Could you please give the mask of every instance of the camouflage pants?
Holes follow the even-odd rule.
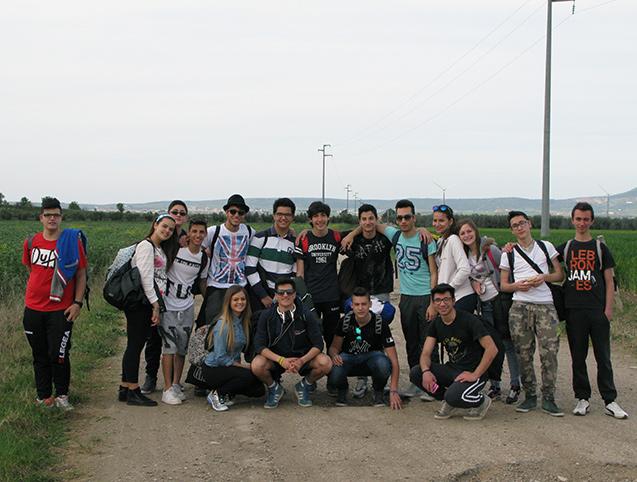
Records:
[[[524,302],[514,301],[509,314],[509,321],[510,329],[519,362],[522,387],[528,395],[535,395],[537,386],[534,365],[534,359],[536,340],[539,348],[542,376],[542,395],[546,397],[554,396],[557,378],[557,355],[559,347],[559,333],[560,325],[556,311],[552,304],[543,305]]]

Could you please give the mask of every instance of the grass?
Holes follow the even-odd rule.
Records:
[[[18,298],[11,302],[5,303],[0,308],[0,318],[4,321],[0,326],[0,338],[4,344],[0,356],[0,481],[43,482],[57,482],[62,481],[52,468],[57,464],[68,436],[69,425],[76,416],[75,412],[62,412],[56,408],[47,409],[35,403],[36,393],[34,383],[31,352],[22,328],[23,302]],[[103,359],[114,354],[119,338],[124,335],[120,312],[109,306],[101,299],[93,299],[91,313],[84,310],[74,328],[71,354],[72,368],[71,386],[69,397],[72,403],[77,406],[90,400],[91,389],[94,383],[93,372]]]

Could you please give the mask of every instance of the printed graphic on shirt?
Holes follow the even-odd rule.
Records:
[[[218,254],[219,264],[213,278],[220,283],[229,284],[240,284],[244,278],[244,271],[245,259],[249,243],[249,236],[232,236],[223,235],[219,236],[216,249]]]
[[[587,249],[571,249],[571,253],[569,253],[568,268],[568,274],[567,281],[573,282],[577,291],[590,291],[597,282],[593,272],[596,269],[595,262],[597,255],[596,251]]]
[[[314,263],[320,264],[324,264],[328,263],[331,255],[336,252],[336,246],[328,243],[317,243],[308,246],[308,253],[313,259]]]
[[[48,269],[48,268],[53,269],[55,268],[55,261],[57,257],[55,248],[54,250],[45,249],[38,247],[34,247],[31,251],[31,264],[41,266]]]
[[[406,246],[400,244],[396,244],[396,259],[398,268],[402,270],[413,271],[418,271],[421,266],[421,259],[422,251],[420,247]]]

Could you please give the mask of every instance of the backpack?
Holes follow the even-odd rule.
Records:
[[[421,253],[424,259],[427,261],[428,257],[428,247],[421,238],[420,248],[421,246]],[[393,247],[395,251],[402,231],[398,230],[393,236],[391,242]],[[395,274],[395,278],[398,278],[398,271],[397,258],[394,261]],[[425,262],[425,265],[429,271],[429,265]],[[419,234],[416,235],[419,236]]]
[[[351,311],[344,315],[342,328],[344,333],[348,333],[352,318],[356,316],[353,311]],[[382,324],[383,320],[380,314],[374,313],[375,334],[380,335],[382,332]]]
[[[121,310],[135,310],[144,304],[148,304],[148,300],[143,289],[141,281],[141,276],[137,267],[133,267],[131,262],[137,246],[137,244],[119,250],[114,261],[109,268],[103,290],[103,295],[106,301],[113,306]],[[160,311],[165,311],[162,295],[156,282],[154,282],[154,288],[158,298],[158,302],[160,306]],[[151,242],[147,238],[146,241]]]
[[[209,353],[213,350],[213,343],[208,344],[208,337],[210,333],[214,328],[215,324],[208,324],[194,330],[188,346],[188,360],[192,365],[201,366],[204,362]]]

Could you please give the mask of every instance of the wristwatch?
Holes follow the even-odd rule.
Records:
[[[78,301],[74,300],[73,303],[74,304],[78,305],[81,309],[83,307],[83,303],[82,301]]]

